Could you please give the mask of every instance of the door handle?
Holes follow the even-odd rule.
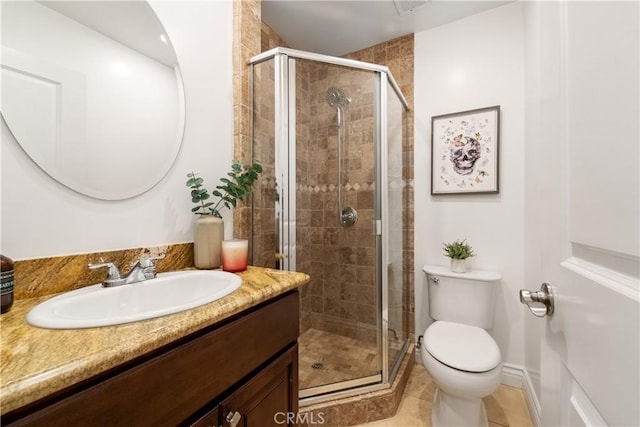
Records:
[[[520,302],[527,305],[530,311],[537,317],[551,316],[554,312],[554,298],[551,286],[547,283],[542,283],[540,291],[532,291],[525,289],[521,289],[519,293],[520,297]],[[536,306],[535,303],[540,303],[544,305],[544,307]]]

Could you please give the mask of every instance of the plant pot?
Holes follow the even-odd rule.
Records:
[[[194,228],[194,264],[197,269],[214,269],[220,267],[221,263],[221,245],[224,235],[224,224],[223,220],[211,215],[202,215],[195,221]]]
[[[451,270],[452,272],[461,273],[465,273],[468,271],[468,267],[467,260],[465,259],[453,259],[452,257],[451,262]]]

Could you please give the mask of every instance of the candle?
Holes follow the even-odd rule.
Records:
[[[226,240],[222,241],[222,266],[224,271],[231,272],[238,272],[245,271],[247,267],[248,251],[248,240],[242,239],[237,239],[233,240]]]

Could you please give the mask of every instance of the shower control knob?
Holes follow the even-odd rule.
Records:
[[[357,222],[358,216],[357,212],[354,208],[350,207],[346,207],[342,209],[341,214],[341,224],[345,226],[351,226],[353,225]]]

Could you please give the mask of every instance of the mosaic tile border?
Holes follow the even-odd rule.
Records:
[[[297,184],[296,189],[301,192],[312,192],[316,193],[321,192],[332,192],[337,190],[337,186],[333,184],[327,185],[313,185]],[[368,183],[366,182],[361,184],[357,183],[352,184],[350,183],[345,184],[344,189],[347,191],[355,190],[353,191],[365,190],[363,191],[371,190],[375,190],[375,182]],[[413,188],[414,184],[413,180],[408,181],[393,180],[389,183],[391,188]]]

